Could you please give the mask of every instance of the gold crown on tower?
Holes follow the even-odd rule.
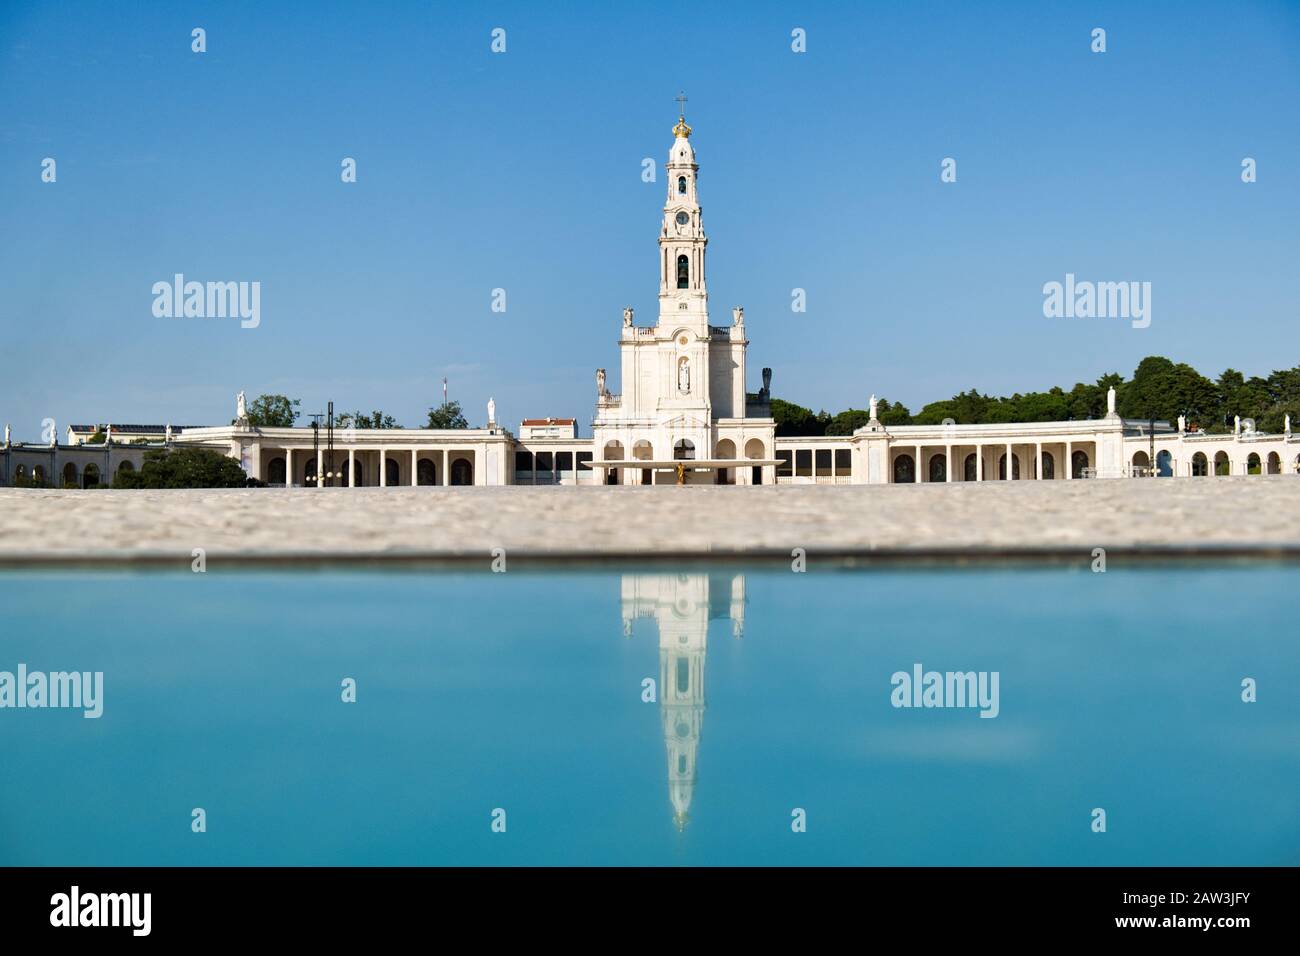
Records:
[[[679,122],[674,126],[673,131],[674,135],[678,137],[689,138],[693,129],[684,121],[684,115],[679,117]]]

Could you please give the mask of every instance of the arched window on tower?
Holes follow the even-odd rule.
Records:
[[[685,289],[689,287],[689,268],[688,257],[685,255],[679,255],[677,259],[677,288],[681,289]]]
[[[678,178],[677,183],[677,191],[679,195],[687,195],[687,179],[683,176]]]

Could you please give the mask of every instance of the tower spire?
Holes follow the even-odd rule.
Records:
[[[706,238],[703,229],[697,189],[698,167],[690,140],[691,128],[684,120],[685,93],[680,93],[676,99],[682,109],[665,167],[668,188],[659,240],[660,248],[660,325],[689,325],[697,328],[701,335],[707,335],[707,292],[704,273]]]

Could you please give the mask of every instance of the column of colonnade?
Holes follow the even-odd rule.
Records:
[[[1037,440],[1021,442],[998,440],[968,443],[948,442],[931,446],[914,441],[903,444],[891,444],[887,450],[884,483],[894,483],[894,467],[898,456],[905,455],[912,458],[915,470],[914,481],[918,483],[931,483],[930,461],[931,453],[944,455],[945,482],[966,481],[966,459],[974,454],[974,482],[986,481],[986,469],[992,468],[998,476],[987,480],[1014,480],[1018,469],[1023,480],[1072,480],[1075,442],[1071,439],[1054,442]],[[1084,442],[1085,450],[1092,443],[1091,450],[1087,450],[1089,467],[1096,467],[1096,443]],[[1043,463],[1045,454],[1051,456],[1053,474],[1049,479]],[[1006,474],[1000,474],[1000,458],[1006,455]]]
[[[441,450],[437,452],[428,449],[412,448],[410,452],[410,486],[418,486],[418,465],[422,451],[434,458],[436,468],[441,472],[436,483],[445,486],[450,485],[449,463],[452,450]],[[283,451],[285,466],[285,488],[293,488],[297,482],[297,470],[303,466],[303,461],[297,458],[295,453],[300,449],[285,447]],[[363,474],[360,482],[356,481],[357,448],[347,448],[347,478],[339,480],[338,487],[357,487],[366,483],[367,476]],[[378,487],[390,487],[386,465],[390,454],[395,454],[391,448],[376,449],[378,460]],[[320,488],[326,487],[326,481],[320,480],[322,465],[318,454],[316,461],[316,480],[310,483],[311,487]],[[480,466],[475,460],[474,468],[476,477]],[[364,460],[370,456],[362,449],[364,471]],[[402,484],[399,478],[397,486]]]

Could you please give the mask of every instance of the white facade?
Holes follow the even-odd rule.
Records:
[[[659,238],[659,313],[653,326],[636,326],[632,309],[625,309],[619,346],[621,394],[609,391],[603,369],[597,371],[597,409],[593,425],[594,467],[603,482],[614,484],[644,484],[668,482],[771,483],[775,480],[774,423],[763,403],[749,404],[746,391],[746,352],[748,345],[743,308],[733,308],[728,325],[710,326],[706,257],[707,244],[699,198],[699,169],[690,139],[691,130],[682,117],[674,128],[674,139],[665,168],[667,192]],[[727,463],[744,458],[750,463],[735,467]]]
[[[89,489],[108,486],[119,472],[137,470],[143,466],[145,454],[149,450],[163,447],[162,443],[150,445],[107,442],[102,444],[69,443],[44,445],[32,443],[6,443],[0,447],[0,486]]]
[[[499,485],[510,483],[515,440],[505,429],[335,429],[331,446],[325,430],[306,428],[257,428],[246,424],[216,428],[192,428],[186,432],[184,444],[217,447],[241,462],[250,476],[273,485],[316,487]]]

